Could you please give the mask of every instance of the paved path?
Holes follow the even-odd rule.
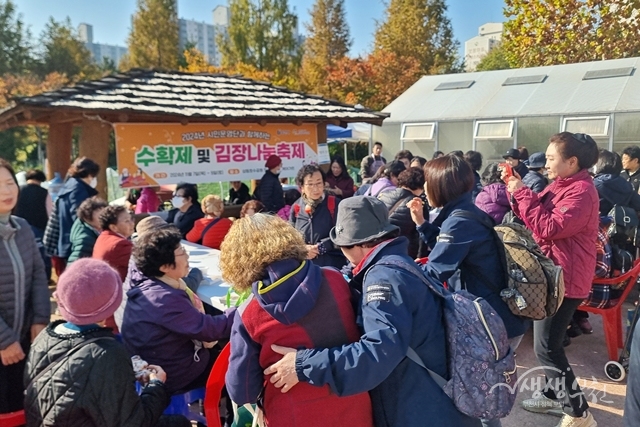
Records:
[[[590,314],[590,321],[595,332],[590,335],[583,335],[573,339],[571,345],[566,348],[567,357],[580,381],[587,398],[593,414],[600,427],[623,427],[622,419],[626,389],[626,380],[622,382],[613,382],[604,375],[604,365],[608,360],[601,316]],[[522,409],[521,402],[531,396],[532,391],[523,391],[518,394],[516,406],[510,415],[502,421],[503,427],[553,427],[560,421],[559,417],[531,413]],[[525,336],[517,352],[517,360],[520,377],[529,369],[539,366],[533,353],[532,334],[530,330]],[[626,317],[626,308],[633,308],[632,304],[626,303],[622,315]],[[533,374],[527,374],[529,385],[536,376]]]

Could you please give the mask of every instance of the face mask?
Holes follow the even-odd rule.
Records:
[[[274,175],[276,175],[276,176],[280,174],[281,170],[281,168],[279,168],[273,171]]]
[[[89,185],[93,188],[95,189],[97,185],[97,178],[95,177],[93,177],[90,182]]]
[[[184,198],[182,197],[177,196],[173,197],[171,201],[174,208],[181,208],[184,204]]]

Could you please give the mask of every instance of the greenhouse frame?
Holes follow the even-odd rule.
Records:
[[[629,145],[640,145],[640,76],[637,71],[640,57],[615,60],[541,67],[431,76],[424,76],[382,111],[390,114],[381,127],[374,127],[373,140],[382,142],[386,153],[392,154],[401,149],[408,149],[415,155],[431,158],[434,151],[473,150],[481,152],[486,162],[500,160],[507,149],[525,146],[530,153],[545,151],[551,135],[564,131],[588,133],[594,138],[600,147],[620,152]]]

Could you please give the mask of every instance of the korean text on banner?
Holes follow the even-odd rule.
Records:
[[[220,124],[138,124],[120,123],[115,125],[117,160],[121,188],[175,184],[182,181],[194,183],[206,183],[220,181],[237,181],[261,178],[265,171],[265,162],[270,155],[277,154],[284,161],[281,176],[293,176],[305,164],[318,161],[317,129],[315,124],[304,124],[299,126],[291,124],[270,124],[263,126],[256,124],[231,124],[227,127]]]

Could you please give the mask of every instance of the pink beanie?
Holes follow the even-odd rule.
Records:
[[[122,303],[122,284],[119,274],[104,261],[90,258],[83,258],[74,262],[63,272],[59,278],[54,296],[57,300],[60,313],[65,320],[77,325],[87,325],[99,322],[110,317]]]
[[[282,164],[282,161],[280,157],[274,154],[273,154],[268,157],[265,166],[268,169],[272,169]]]

